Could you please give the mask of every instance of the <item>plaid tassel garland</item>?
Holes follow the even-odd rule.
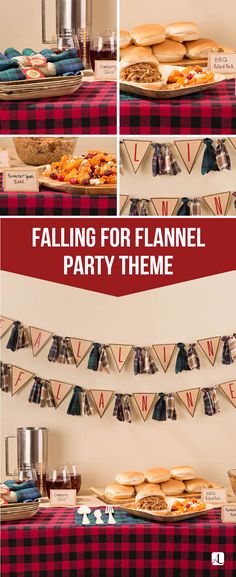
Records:
[[[202,388],[204,406],[204,410],[206,415],[208,416],[212,416],[220,412],[220,409],[215,387],[211,387],[211,388]]]
[[[178,344],[177,342],[177,347],[179,350],[177,355],[175,371],[176,374],[180,373],[183,371],[188,370],[186,371],[190,370],[190,368],[188,364],[188,360],[187,353],[185,349],[185,344],[180,342]]]
[[[153,177],[156,177],[158,175],[162,175],[163,173],[163,157],[161,151],[161,145],[157,143],[152,145],[154,150],[152,160],[152,171]]]
[[[190,209],[189,202],[190,204],[190,199],[186,197],[184,197],[182,198],[181,199],[182,204],[179,208],[177,212],[177,216],[190,216]]]
[[[161,393],[163,392],[159,393],[159,397],[155,405],[152,417],[153,420],[162,421],[166,421],[166,406],[165,393]]]
[[[88,366],[87,368],[94,371],[97,371],[98,369],[99,362],[101,350],[101,346],[103,346],[99,343],[93,343],[93,347],[90,353],[89,359],[88,362]]]
[[[232,334],[234,335],[229,339],[229,348],[231,356],[233,362],[236,361],[236,334]]]
[[[11,365],[5,364],[1,362],[0,361],[1,376],[0,389],[4,392],[8,393],[10,391],[11,385]]]
[[[196,198],[192,198],[190,202],[190,212],[191,216],[201,216],[201,203],[200,199]]]
[[[107,352],[106,350],[107,346],[106,345],[102,345],[101,348],[98,365],[98,371],[105,371],[108,373],[110,373],[110,369],[107,356]]]
[[[201,173],[203,175],[207,174],[211,171],[219,171],[216,160],[216,153],[215,149],[213,145],[213,140],[209,138],[207,138],[203,140],[203,141],[205,145],[205,149],[202,162]]]
[[[48,357],[48,361],[52,362],[56,362],[58,358],[61,347],[62,339],[63,341],[62,337],[55,335],[53,337],[53,342],[49,351]]]
[[[139,207],[138,209],[139,199],[137,198],[131,198],[130,201],[131,203],[129,212],[129,216],[139,216]]]
[[[42,384],[40,398],[40,407],[43,408],[46,406],[50,408],[54,408],[56,407],[55,402],[52,391],[50,381],[42,380]]]
[[[123,395],[119,394],[116,394],[115,404],[114,407],[113,412],[113,416],[115,416],[118,421],[123,422],[125,421],[125,417],[124,412],[122,401],[123,401]]]
[[[134,362],[134,374],[136,375],[145,373],[144,372],[144,360],[142,352],[144,350],[140,347],[133,347],[134,351],[135,351]]]
[[[140,216],[148,216],[148,207],[147,209],[149,201],[148,199],[142,199],[141,201],[140,212]]]
[[[92,404],[89,393],[88,391],[82,391],[81,394],[81,416],[91,416],[94,414],[94,410]]]
[[[169,144],[164,144],[156,143],[152,145],[154,150],[152,160],[152,173],[154,177],[158,175],[176,175],[181,172],[181,170],[177,162],[174,158],[171,150]]]
[[[131,409],[130,400],[131,396],[128,394],[127,394],[125,395],[124,396],[123,408],[124,412],[124,418],[125,422],[131,423],[132,422],[131,413]]]
[[[57,360],[58,363],[65,364],[65,363],[70,364],[75,364],[75,360],[70,340],[67,336],[66,338],[61,341],[59,348],[59,354]]]
[[[192,343],[194,344],[190,344],[187,353],[188,365],[190,369],[191,370],[196,369],[200,369],[200,360],[198,354],[196,350],[196,343]]]
[[[77,386],[75,386],[73,392],[72,397],[67,410],[67,414],[75,416],[81,416],[82,407],[81,406],[81,394],[83,391],[83,389],[81,387]]]
[[[221,340],[222,340],[223,344],[222,357],[222,364],[227,365],[229,365],[233,363],[233,361],[230,350],[229,345],[230,336],[223,336]]]
[[[17,350],[18,337],[19,333],[19,328],[21,324],[20,321],[15,321],[13,324],[13,326],[6,348],[12,351],[13,352]]]
[[[166,402],[167,418],[176,421],[177,419],[177,415],[175,405],[175,394],[173,393],[169,393],[167,396]]]
[[[158,369],[153,359],[152,359],[150,351],[146,348],[144,350],[144,368],[143,373],[148,374],[154,374],[159,371],[158,370]]]
[[[220,139],[222,140],[218,140],[215,152],[217,166],[220,171],[225,170],[223,169],[231,170],[231,162],[228,151],[225,144],[225,139]]]
[[[27,329],[22,325],[20,324],[18,328],[18,334],[17,349],[25,348],[29,346],[29,338]]]
[[[42,379],[35,377],[34,380],[30,393],[28,401],[31,403],[40,404],[41,395],[42,383]]]

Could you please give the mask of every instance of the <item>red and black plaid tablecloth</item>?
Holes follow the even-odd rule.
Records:
[[[99,134],[116,134],[117,116],[117,91],[115,82],[84,82],[76,94],[70,96],[28,101],[0,102],[0,134],[6,134]]]
[[[148,99],[122,93],[120,105],[120,131],[122,135],[133,134],[166,134],[164,135],[173,134],[204,134],[208,135],[213,134],[236,134],[236,109],[235,80],[226,80],[218,85],[213,89],[182,97],[159,100]]]
[[[213,510],[206,515],[188,521],[169,524],[158,523],[106,526],[108,525],[77,527],[74,521],[74,510],[66,509],[43,509],[31,520],[2,524],[2,577],[194,577],[234,577],[236,573],[236,525],[220,523],[220,511]],[[214,552],[223,552],[225,556],[224,566],[213,566],[210,558]]]

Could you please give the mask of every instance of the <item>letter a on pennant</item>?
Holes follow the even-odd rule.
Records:
[[[220,388],[224,393],[233,405],[235,408],[236,406],[236,380],[228,382],[219,385]]]
[[[68,394],[72,388],[73,386],[72,384],[66,383],[59,381],[52,380],[50,381],[55,403],[57,409],[59,406]]]
[[[214,338],[210,338],[199,340],[197,341],[202,350],[205,354],[212,365],[213,366],[214,366],[219,346],[220,341],[220,337],[212,337]]]
[[[185,407],[191,415],[193,418],[194,416],[199,396],[200,390],[200,388],[194,388],[194,389],[179,391],[176,393]]]
[[[165,344],[161,345],[152,345],[155,352],[164,371],[165,372],[167,372],[176,347],[176,344]]]
[[[33,378],[34,375],[35,374],[20,368],[16,366],[12,366],[12,397],[17,392],[27,383]]]
[[[132,349],[132,346],[128,345],[110,345],[111,350],[116,364],[119,372],[121,372]]]
[[[31,327],[30,325],[30,332],[32,345],[33,355],[34,357],[38,355],[38,354],[46,344],[48,342],[52,335],[52,333],[41,329],[39,328]]]
[[[102,418],[104,414],[107,409],[110,402],[114,394],[114,391],[102,390],[91,390],[90,392],[98,412],[101,418]]]
[[[133,394],[133,396],[135,400],[140,413],[145,422],[149,414],[155,398],[156,397],[156,393],[135,393],[137,394]]]

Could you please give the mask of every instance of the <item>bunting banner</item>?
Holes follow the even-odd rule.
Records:
[[[155,352],[164,371],[166,373],[168,369],[172,359],[174,352],[176,348],[176,344],[165,344],[161,345],[153,345],[153,348]]]
[[[11,380],[12,388],[12,396],[13,396],[25,385],[34,377],[34,373],[28,371],[22,368],[13,365],[12,368],[12,382]]]
[[[229,138],[230,141],[234,148],[236,149],[236,137],[233,137]]]
[[[236,380],[233,381],[230,381],[219,385],[220,388],[236,409]]]
[[[178,198],[151,198],[151,201],[158,216],[172,216],[174,213],[176,209],[178,203],[180,199]]]
[[[117,345],[112,344],[110,346],[118,371],[121,372],[132,350],[132,346],[130,345],[121,345],[117,344]]]
[[[33,353],[33,356],[37,356],[42,349],[47,343],[52,336],[52,333],[35,327],[29,326],[30,331],[31,341]]]
[[[194,389],[182,390],[184,391],[179,391],[176,393],[179,398],[192,417],[194,417],[199,397],[200,392],[200,388],[192,388]]]
[[[136,403],[139,411],[144,422],[147,418],[151,410],[153,404],[156,397],[156,393],[133,393],[133,396]]]
[[[186,168],[189,173],[190,174],[192,170],[199,152],[202,144],[202,140],[195,140],[187,141],[182,140],[174,141],[176,147],[184,163]]]
[[[214,366],[216,359],[217,354],[221,338],[222,337],[210,337],[212,338],[202,339],[197,341],[202,350],[205,354],[212,366]]]
[[[210,195],[204,196],[203,195],[203,199],[208,207],[209,207],[212,213],[216,216],[225,216],[227,212],[231,196],[231,192],[224,192],[222,193]]]
[[[133,169],[134,173],[136,174],[140,167],[142,163],[151,144],[151,142],[150,141],[132,140],[124,140],[123,143],[127,153]]]
[[[58,408],[65,398],[69,393],[73,387],[73,385],[72,384],[59,381],[55,380],[51,380],[50,382],[53,395],[55,401],[55,405],[56,409]]]
[[[102,418],[106,411],[111,400],[114,395],[115,391],[105,390],[90,390],[91,395],[98,412],[101,418]]]
[[[127,195],[120,195],[120,213],[121,215],[123,211],[129,198],[129,196]]]
[[[70,338],[70,342],[72,347],[73,353],[75,360],[77,368],[83,360],[87,354],[92,344],[92,341],[90,341],[82,339]]]
[[[0,316],[0,338],[2,338],[11,327],[14,321],[6,317],[2,316]]]

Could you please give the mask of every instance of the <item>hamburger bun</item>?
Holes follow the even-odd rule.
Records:
[[[105,490],[105,496],[114,501],[126,500],[132,498],[134,495],[134,487],[121,485],[117,483],[113,483],[108,485]]]
[[[147,483],[149,482],[145,482],[138,485],[135,485],[135,489],[137,493],[138,492],[148,487],[153,486],[153,484]],[[160,489],[160,485],[159,484],[155,484],[154,486],[158,489]]]
[[[222,44],[218,44],[218,50],[219,52],[230,53],[235,53],[236,51],[236,50],[227,46]]]
[[[184,43],[186,50],[186,55],[189,59],[202,58],[207,58],[209,53],[212,52],[218,52],[219,50],[218,44],[213,40],[204,38],[201,38],[197,40],[192,42],[186,42]]]
[[[151,468],[145,471],[145,477],[149,483],[161,483],[169,480],[170,478],[170,472],[168,469],[160,467],[156,467],[158,468]]]
[[[182,43],[173,41],[173,40],[166,39],[163,43],[156,44],[152,46],[152,52],[159,62],[175,62],[183,59],[186,54],[186,50],[184,45]]]
[[[135,27],[131,32],[131,37],[133,41],[136,45],[143,46],[150,46],[164,41],[166,37],[166,33],[164,27],[158,24],[146,24],[140,25]]]
[[[135,498],[136,502],[140,501],[140,500],[150,496],[154,496],[163,497],[164,499],[165,495],[164,493],[159,487],[159,485],[155,486],[154,484],[147,484],[147,487],[144,488],[138,492]]]
[[[170,470],[171,477],[182,481],[185,480],[190,480],[196,478],[196,473],[194,469],[190,466],[177,466],[179,467],[175,467]]]
[[[139,472],[133,471],[129,472],[126,472],[118,473],[115,478],[116,483],[120,485],[131,486],[138,485],[144,482],[145,478],[144,474]]]
[[[191,480],[185,481],[185,490],[187,493],[196,492],[201,492],[201,489],[204,488],[208,488],[210,487],[210,483],[205,479],[201,478],[196,478]]]
[[[131,47],[129,48],[134,48],[120,61],[120,67],[121,69],[125,68],[134,64],[138,64],[142,62],[151,64],[158,68],[158,62],[154,55],[152,53],[152,49],[149,47],[139,47],[135,46],[137,47]]]
[[[200,32],[198,27],[195,23],[191,22],[174,22],[169,24],[165,27],[166,33],[166,37],[174,41],[182,42],[187,41],[196,40],[200,38]]]
[[[130,32],[123,29],[121,29],[120,32],[120,48],[124,48],[129,46],[131,42],[131,36]]]
[[[178,495],[183,493],[185,489],[185,485],[183,482],[176,479],[171,479],[163,483],[161,483],[161,489],[166,496],[169,495]]]
[[[137,50],[137,47],[133,45],[130,45],[124,48],[120,48],[120,61],[123,57],[124,58],[127,56],[133,51]]]

